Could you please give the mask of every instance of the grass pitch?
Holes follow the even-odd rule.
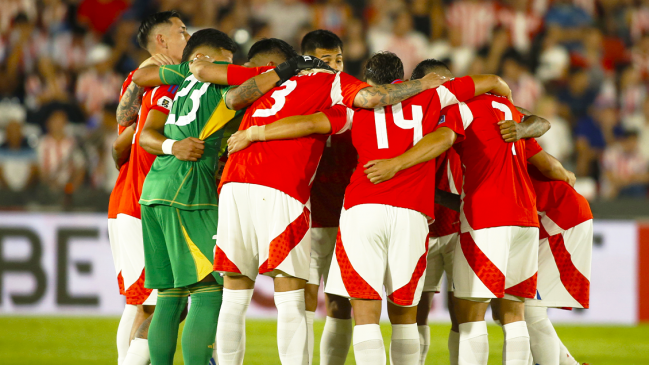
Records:
[[[7,365],[38,364],[57,365],[61,364],[116,365],[115,336],[118,324],[118,318],[12,317],[0,317],[0,364]],[[557,331],[562,340],[578,361],[591,363],[593,365],[642,365],[649,364],[649,324],[635,327],[607,326],[556,326]],[[276,325],[274,321],[266,320],[247,320],[247,348],[245,364],[256,365],[279,364],[276,343]],[[431,348],[426,364],[448,364],[447,339],[450,324],[432,324],[431,329]],[[501,364],[501,356],[503,337],[501,329],[495,326],[489,326],[491,350],[489,364]],[[315,321],[316,342],[314,364],[319,364],[319,343],[324,321]],[[388,345],[391,331],[389,324],[382,324],[382,332]],[[174,364],[183,364],[179,344]],[[355,364],[352,349],[348,358],[347,364]]]

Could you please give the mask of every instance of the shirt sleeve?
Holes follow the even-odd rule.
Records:
[[[167,85],[180,85],[190,73],[189,68],[189,62],[184,62],[178,65],[164,65],[159,68],[159,76],[163,83]]]
[[[348,107],[353,108],[354,100],[358,92],[362,89],[370,86],[370,85],[348,74],[341,72],[339,75],[339,80],[340,94],[342,97],[342,103]],[[337,87],[336,82],[338,81],[334,80],[334,85],[331,86],[335,89]],[[334,90],[332,90],[332,95],[334,95]],[[336,103],[334,99],[334,104]]]
[[[150,109],[159,111],[167,115],[169,114],[172,106],[174,97],[178,88],[178,85],[164,85],[157,88],[151,97],[151,103]]]
[[[331,125],[331,134],[339,134],[343,133],[351,128],[354,112],[351,108],[348,108],[342,105],[336,105],[332,107],[322,111],[327,117]]]
[[[436,88],[437,95],[438,95],[441,108],[444,108],[451,105],[466,101],[474,97],[475,93],[475,84],[473,79],[469,76],[459,78],[455,78]]]
[[[275,68],[269,66],[261,67],[247,67],[235,65],[229,65],[227,71],[227,80],[229,85],[240,85],[249,79],[256,76],[266,72]]]
[[[446,127],[454,131],[457,135],[456,139],[455,144],[459,143],[463,141],[465,136],[465,130],[464,126],[470,123],[469,119],[470,117],[472,122],[472,116],[469,109],[469,115],[467,115],[466,110],[462,109],[468,109],[468,105],[461,103],[450,107],[445,115],[441,117],[435,129],[436,130],[442,127]]]
[[[530,139],[525,139],[525,148],[526,158],[528,159],[534,156],[543,150],[541,146],[538,143],[535,138],[528,138]]]

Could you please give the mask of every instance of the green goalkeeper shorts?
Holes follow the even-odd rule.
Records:
[[[213,274],[217,282],[222,285],[223,281],[219,274],[213,271],[213,262],[218,216],[218,211],[210,209],[200,210],[184,210],[164,205],[157,205],[149,206],[141,205],[141,212],[145,260],[145,287],[152,289],[163,289],[185,287],[199,282],[209,274]]]

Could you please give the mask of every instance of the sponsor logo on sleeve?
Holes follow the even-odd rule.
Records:
[[[172,101],[169,97],[165,96],[159,98],[157,104],[162,107],[168,110],[170,110],[172,105]]]

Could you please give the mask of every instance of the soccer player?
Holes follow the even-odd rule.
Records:
[[[134,74],[133,81],[143,86],[151,86],[161,82],[180,85],[162,134],[156,126],[147,124],[144,128],[140,143],[150,152],[158,155],[144,183],[141,199],[147,276],[144,286],[159,289],[158,305],[153,317],[149,339],[152,364],[172,364],[180,317],[190,295],[192,300],[182,338],[184,364],[206,364],[212,352],[222,293],[222,278],[212,271],[212,258],[214,247],[214,238],[218,217],[216,188],[214,179],[223,127],[242,113],[233,110],[243,108],[272,88],[280,78],[276,71],[257,76],[236,88],[222,86],[201,81],[190,71],[189,60],[201,55],[224,66],[231,62],[236,45],[226,34],[214,29],[205,29],[195,33],[189,41],[183,53],[183,64],[170,66],[142,68]],[[151,77],[151,72],[158,73],[158,77]]]
[[[538,225],[533,188],[526,167],[528,161],[541,169],[545,160],[537,156],[540,149],[533,140],[510,143],[500,138],[499,121],[505,120],[521,121],[521,115],[508,99],[492,95],[483,95],[450,108],[434,133],[424,138],[422,142],[397,158],[378,162],[367,171],[369,178],[376,182],[381,182],[392,177],[397,172],[414,164],[434,158],[455,144],[465,169],[461,215],[461,229],[460,242],[456,247],[453,269],[455,313],[459,324],[459,364],[486,364],[489,352],[487,330],[484,314],[491,299],[500,297],[500,320],[506,333],[503,354],[503,364],[518,364],[531,362],[529,336],[524,318],[524,298],[532,298],[536,291],[536,277],[538,261]],[[532,137],[541,136],[550,125],[546,121],[546,127],[538,129]]]
[[[174,94],[164,90],[143,89],[131,82],[132,72],[124,84],[117,113],[117,119],[121,130],[130,125],[140,117],[142,121],[133,128],[129,126],[129,133],[121,134],[115,144],[114,153],[119,160],[125,160],[109,204],[114,212],[110,230],[111,236],[119,245],[120,279],[126,295],[127,306],[136,305],[137,311],[128,334],[119,333],[126,338],[122,340],[127,346],[128,354],[118,350],[118,357],[122,358],[124,365],[144,364],[148,362],[149,353],[146,336],[134,339],[128,347],[128,339],[133,339],[136,331],[153,310],[156,299],[156,293],[144,288],[144,256],[140,218],[139,199],[143,181],[155,157],[142,150],[137,143],[143,125],[150,110],[154,109],[166,117]],[[157,64],[179,63],[189,35],[177,12],[171,11],[155,13],[145,19],[140,26],[138,33],[138,41],[141,47],[148,51],[153,56],[142,65]],[[144,97],[144,107],[140,109]],[[118,327],[125,332],[125,327]]]
[[[329,136],[316,173],[311,191],[311,216],[312,220],[311,237],[311,258],[309,278],[305,287],[305,306],[307,321],[309,344],[309,360],[313,355],[314,339],[313,322],[317,305],[318,292],[321,279],[326,284],[327,276],[334,250],[345,191],[357,163],[357,153],[352,143],[351,131]],[[347,298],[325,293],[326,319],[320,345],[320,365],[342,365],[346,360],[352,338],[351,306]],[[316,30],[306,34],[301,41],[302,54],[316,57],[327,63],[330,67],[338,71],[343,71],[343,43],[337,35],[327,30]]]
[[[282,364],[308,364],[307,333],[304,298],[304,287],[309,274],[310,252],[310,212],[308,202],[311,184],[327,137],[317,136],[295,140],[256,144],[251,148],[230,156],[223,172],[220,185],[219,225],[215,258],[215,270],[225,273],[225,282],[223,313],[228,322],[222,321],[217,332],[219,364],[240,364],[243,360],[244,348],[245,314],[251,299],[256,275],[263,274],[275,277],[275,296],[278,309],[278,347]],[[371,108],[397,103],[441,83],[441,78],[434,76],[402,84],[372,87],[344,73],[312,73],[290,79],[260,99],[246,112],[241,128],[256,127],[250,131],[263,137],[263,126],[283,117],[317,112],[338,104]],[[345,126],[337,126],[332,132],[339,132]]]
[[[341,217],[341,226],[326,292],[352,298],[356,325],[353,336],[357,364],[385,363],[385,353],[378,324],[381,308],[382,286],[386,286],[390,301],[388,305],[390,317],[393,323],[393,339],[391,347],[391,360],[395,363],[419,363],[419,344],[416,321],[416,306],[423,283],[422,277],[426,266],[427,236],[428,229],[425,214],[433,216],[432,204],[434,196],[427,185],[435,182],[434,163],[422,164],[403,174],[393,183],[375,186],[363,175],[363,166],[372,158],[389,155],[398,155],[419,141],[425,133],[432,131],[437,122],[442,107],[473,97],[477,93],[492,91],[509,95],[509,89],[497,76],[477,76],[454,80],[435,90],[426,92],[393,106],[374,110],[354,109],[352,134],[354,144],[359,153],[359,163],[345,194],[345,209]],[[328,111],[307,116],[293,116],[265,126],[265,140],[270,140],[300,137],[314,133],[328,134],[339,124],[340,114]],[[378,53],[370,59],[366,67],[366,75],[370,84],[387,83],[403,78],[403,66],[396,55],[389,53]],[[254,141],[248,129],[234,135],[229,142],[229,147],[234,153]],[[402,228],[397,231],[389,231],[398,226]]]

